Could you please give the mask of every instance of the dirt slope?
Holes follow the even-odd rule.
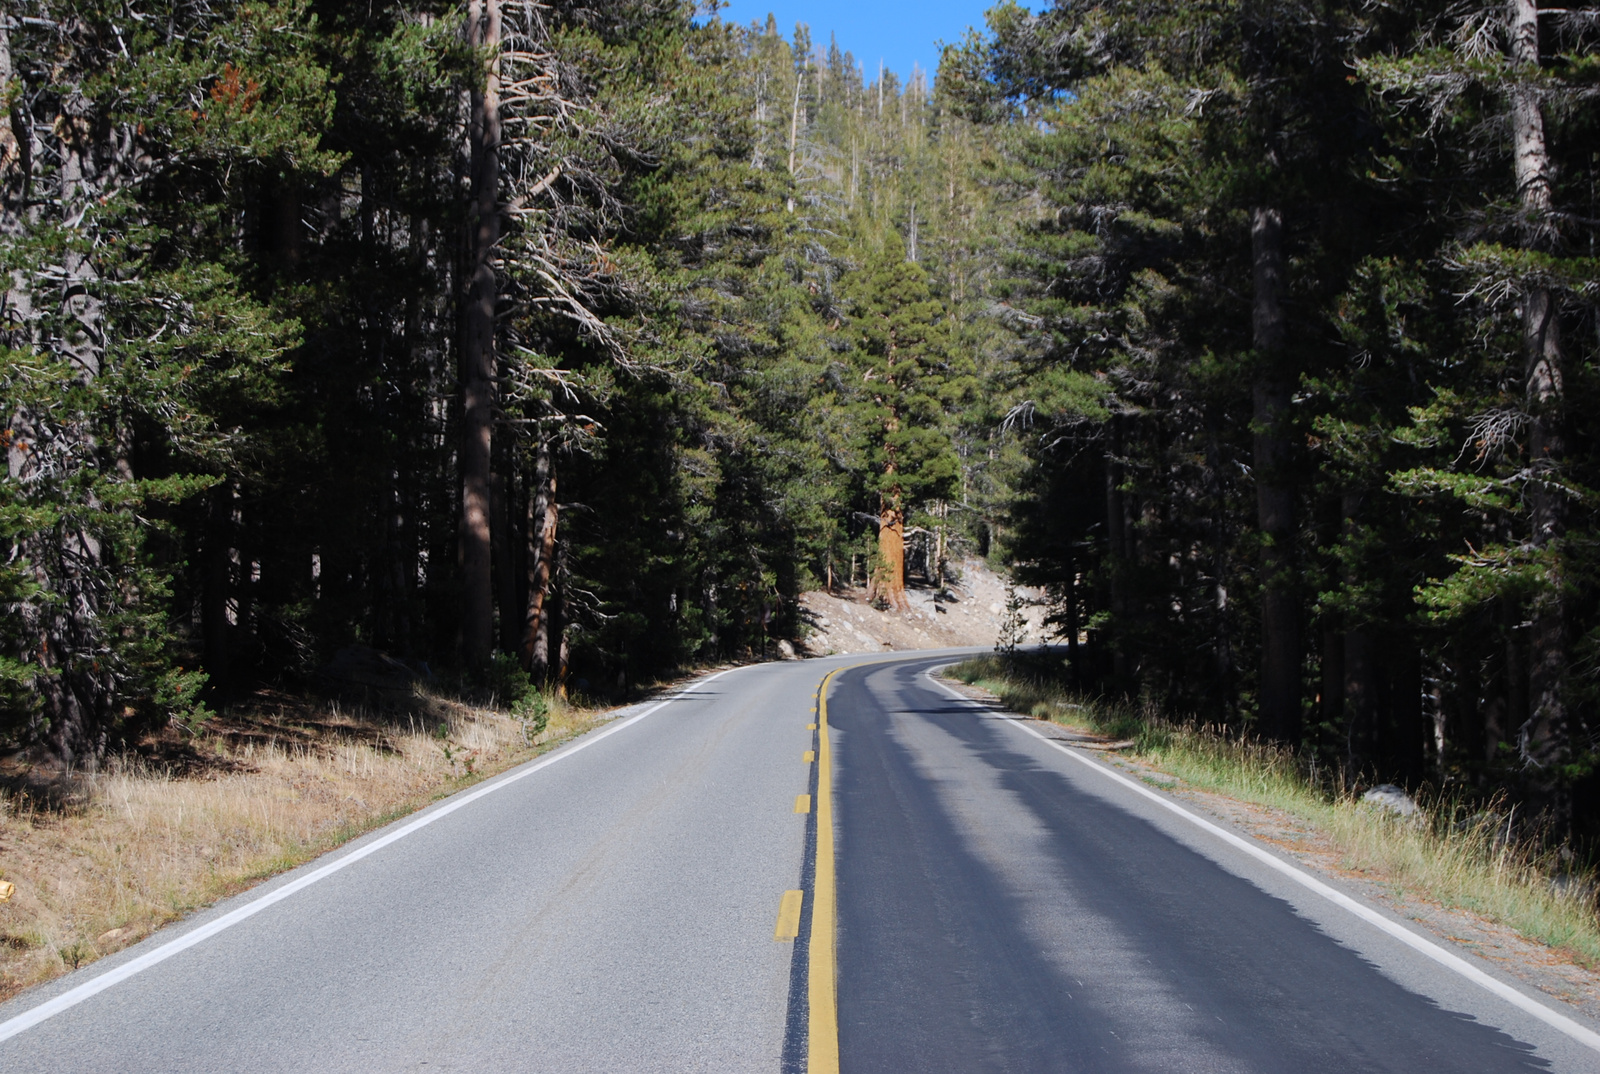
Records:
[[[994,645],[1005,612],[1007,580],[976,558],[958,564],[959,583],[953,583],[938,595],[932,588],[911,588],[906,591],[912,610],[900,613],[881,611],[866,603],[866,590],[840,587],[832,592],[816,591],[801,596],[802,612],[812,631],[803,641],[806,656]],[[1018,587],[1018,594],[1031,603],[1022,610],[1028,624],[1027,641],[1044,639],[1042,596],[1037,590]]]

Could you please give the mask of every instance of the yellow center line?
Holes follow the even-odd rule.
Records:
[[[798,936],[803,898],[803,890],[789,890],[784,893],[781,899],[777,921],[773,937],[775,941],[792,941]]]
[[[835,669],[824,678],[818,689],[818,744],[820,755],[818,770],[816,809],[816,851],[811,929],[808,941],[808,1074],[839,1074],[839,1056],[836,967],[836,883],[831,791],[831,753],[827,717],[827,692],[830,682],[840,669]]]
[[[811,795],[807,794],[801,794],[796,797],[794,811],[797,814],[802,814],[809,813],[811,809]]]

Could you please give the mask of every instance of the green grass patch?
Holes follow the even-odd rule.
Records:
[[[1596,897],[1600,884],[1593,867],[1581,867],[1533,841],[1507,837],[1516,831],[1514,811],[1501,800],[1485,803],[1425,792],[1418,795],[1419,813],[1407,818],[1361,800],[1337,773],[1323,772],[1291,751],[1215,727],[1177,721],[1149,706],[1079,695],[1051,676],[1053,669],[1028,658],[1009,658],[995,653],[948,667],[946,676],[991,691],[1012,711],[1132,743],[1127,753],[1194,788],[1280,811],[1307,829],[1324,835],[1339,854],[1341,866],[1394,889],[1479,914],[1528,938],[1562,950],[1588,969],[1600,968],[1600,918]]]

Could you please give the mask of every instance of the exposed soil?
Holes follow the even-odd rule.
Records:
[[[961,562],[956,573],[959,578],[940,591],[928,586],[907,588],[909,612],[884,611],[868,603],[864,588],[837,587],[832,591],[814,591],[801,596],[802,614],[812,631],[803,642],[806,656],[994,645],[1005,613],[1007,580],[976,558]],[[1021,611],[1027,623],[1027,642],[1044,639],[1042,595],[1036,590],[1018,586],[1016,593],[1028,603]]]

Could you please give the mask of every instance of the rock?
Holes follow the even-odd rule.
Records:
[[[1362,796],[1362,801],[1373,804],[1405,817],[1413,816],[1419,812],[1419,806],[1400,787],[1390,784],[1384,784],[1373,787]]]
[[[795,659],[796,655],[794,647],[788,640],[780,639],[777,644],[777,647],[782,659],[789,660]]]
[[[102,934],[97,938],[96,943],[101,944],[109,943],[118,940],[127,935],[130,930],[126,927],[118,927],[110,930]]]

